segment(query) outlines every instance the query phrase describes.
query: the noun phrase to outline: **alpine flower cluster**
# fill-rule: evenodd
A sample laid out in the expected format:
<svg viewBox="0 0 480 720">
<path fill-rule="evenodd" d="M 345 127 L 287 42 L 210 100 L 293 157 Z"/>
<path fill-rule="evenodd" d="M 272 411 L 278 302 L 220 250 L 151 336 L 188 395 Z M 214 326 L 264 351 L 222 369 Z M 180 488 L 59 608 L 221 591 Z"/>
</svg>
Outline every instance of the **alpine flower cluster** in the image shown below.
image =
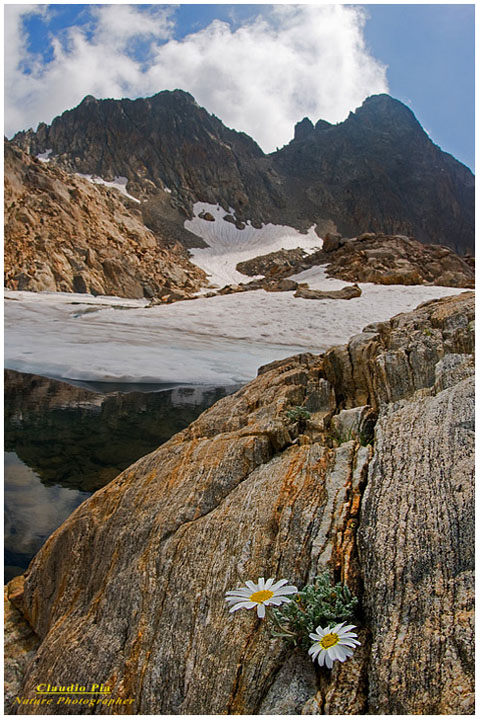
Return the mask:
<svg viewBox="0 0 480 720">
<path fill-rule="evenodd" d="M 278 606 L 292 601 L 292 596 L 299 592 L 296 586 L 288 585 L 288 581 L 284 578 L 276 582 L 273 577 L 266 580 L 262 576 L 257 583 L 246 581 L 245 586 L 226 592 L 226 602 L 231 605 L 230 609 L 231 613 L 241 609 L 255 609 L 259 618 L 264 618 L 266 614 L 266 609 L 269 605 Z M 309 633 L 309 638 L 314 641 L 308 652 L 313 662 L 316 660 L 320 666 L 325 666 L 331 669 L 335 660 L 343 662 L 353 655 L 355 648 L 360 645 L 356 633 L 351 632 L 355 629 L 355 625 L 347 625 L 343 622 L 332 626 L 323 627 L 317 626 L 314 632 Z"/>
</svg>

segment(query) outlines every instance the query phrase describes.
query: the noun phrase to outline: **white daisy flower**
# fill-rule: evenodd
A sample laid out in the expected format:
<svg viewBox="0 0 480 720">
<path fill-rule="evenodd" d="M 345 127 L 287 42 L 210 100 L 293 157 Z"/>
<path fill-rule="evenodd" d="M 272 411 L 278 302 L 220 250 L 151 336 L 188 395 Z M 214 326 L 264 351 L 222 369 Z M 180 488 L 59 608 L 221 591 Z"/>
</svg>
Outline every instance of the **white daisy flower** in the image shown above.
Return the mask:
<svg viewBox="0 0 480 720">
<path fill-rule="evenodd" d="M 343 662 L 353 654 L 355 647 L 361 644 L 357 639 L 356 633 L 350 632 L 356 627 L 353 625 L 347 625 L 343 622 L 333 627 L 328 627 L 324 629 L 319 626 L 316 629 L 316 633 L 310 633 L 309 637 L 316 641 L 310 648 L 308 652 L 313 662 L 317 659 L 320 666 L 326 665 L 327 668 L 331 669 L 335 660 Z"/>
<path fill-rule="evenodd" d="M 288 581 L 284 579 L 275 582 L 274 578 L 270 578 L 265 581 L 263 577 L 260 577 L 257 584 L 251 581 L 246 581 L 246 587 L 242 587 L 226 593 L 226 602 L 233 604 L 229 612 L 234 612 L 239 609 L 244 608 L 248 609 L 257 608 L 257 614 L 259 618 L 265 618 L 265 606 L 272 605 L 278 606 L 285 602 L 290 602 L 292 599 L 286 596 L 298 593 L 297 587 L 288 585 Z"/>
</svg>

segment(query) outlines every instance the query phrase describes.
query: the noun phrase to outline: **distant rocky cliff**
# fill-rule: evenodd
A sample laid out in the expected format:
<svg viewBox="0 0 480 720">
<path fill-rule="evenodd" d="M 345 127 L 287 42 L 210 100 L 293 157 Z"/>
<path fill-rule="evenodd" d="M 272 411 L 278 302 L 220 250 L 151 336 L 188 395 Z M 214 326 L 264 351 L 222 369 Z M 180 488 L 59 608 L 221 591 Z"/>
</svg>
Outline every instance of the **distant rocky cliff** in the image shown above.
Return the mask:
<svg viewBox="0 0 480 720">
<path fill-rule="evenodd" d="M 5 209 L 4 218 L 5 286 L 17 290 L 74 292 L 129 297 L 154 297 L 180 291 L 195 291 L 206 282 L 205 273 L 189 261 L 187 252 L 181 243 L 164 228 L 158 233 L 146 227 L 137 203 L 113 189 L 93 184 L 87 180 L 66 172 L 54 164 L 44 163 L 26 154 L 13 144 L 7 142 L 5 146 Z M 197 237 L 184 231 L 186 236 Z"/>
<path fill-rule="evenodd" d="M 140 714 L 464 714 L 473 713 L 473 295 L 468 293 L 419 306 L 415 311 L 369 326 L 346 345 L 333 348 L 321 356 L 300 355 L 262 367 L 257 378 L 234 395 L 223 399 L 159 449 L 135 463 L 76 510 L 46 542 L 23 579 L 10 583 L 8 604 L 7 665 L 9 712 L 31 714 L 93 714 L 111 711 L 77 706 L 17 707 L 13 696 L 33 697 L 35 685 L 104 682 L 115 694 L 135 701 L 117 712 Z M 223 593 L 250 577 L 284 577 L 300 586 L 327 567 L 360 597 L 360 647 L 345 664 L 335 663 L 332 671 L 316 669 L 305 654 L 269 637 L 266 627 L 249 611 L 228 615 Z M 304 422 L 296 421 L 286 411 L 300 405 L 311 414 Z"/>
<path fill-rule="evenodd" d="M 474 251 L 474 177 L 470 170 L 432 143 L 408 107 L 386 95 L 372 96 L 343 122 L 333 126 L 321 120 L 314 126 L 307 118 L 297 125 L 292 143 L 268 156 L 246 134 L 227 129 L 220 120 L 199 106 L 190 94 L 179 90 L 161 92 L 151 98 L 132 100 L 98 100 L 88 95 L 79 106 L 54 119 L 50 127 L 41 123 L 36 131 L 19 132 L 12 141 L 33 155 L 51 150 L 51 157 L 66 170 L 99 175 L 108 181 L 119 175 L 128 178 L 130 193 L 148 200 L 141 209 L 150 228 L 161 227 L 172 210 L 190 216 L 194 201 L 221 203 L 227 213 L 232 206 L 238 220 L 281 223 L 304 229 L 317 223 L 320 235 L 335 229 L 349 237 L 367 231 L 413 236 L 421 242 L 447 245 L 460 253 Z"/>
</svg>

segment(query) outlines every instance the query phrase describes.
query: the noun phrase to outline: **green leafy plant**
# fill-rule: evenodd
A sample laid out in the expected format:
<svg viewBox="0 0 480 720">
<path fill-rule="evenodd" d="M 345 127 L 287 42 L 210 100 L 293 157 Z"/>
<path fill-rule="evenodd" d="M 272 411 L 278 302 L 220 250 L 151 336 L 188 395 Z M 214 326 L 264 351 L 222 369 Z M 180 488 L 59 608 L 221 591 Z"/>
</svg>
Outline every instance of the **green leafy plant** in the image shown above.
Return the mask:
<svg viewBox="0 0 480 720">
<path fill-rule="evenodd" d="M 292 598 L 292 601 L 277 608 L 269 607 L 267 615 L 272 636 L 288 639 L 295 645 L 308 649 L 311 644 L 309 634 L 314 632 L 318 626 L 334 625 L 340 622 L 352 620 L 358 603 L 357 599 L 346 586 L 340 583 L 333 585 L 329 573 L 326 572 L 315 578 L 313 583 L 307 586 Z"/>
<path fill-rule="evenodd" d="M 305 421 L 311 417 L 311 413 L 305 408 L 301 406 L 296 406 L 287 410 L 286 413 L 287 418 L 292 421 L 297 422 L 301 420 Z"/>
</svg>

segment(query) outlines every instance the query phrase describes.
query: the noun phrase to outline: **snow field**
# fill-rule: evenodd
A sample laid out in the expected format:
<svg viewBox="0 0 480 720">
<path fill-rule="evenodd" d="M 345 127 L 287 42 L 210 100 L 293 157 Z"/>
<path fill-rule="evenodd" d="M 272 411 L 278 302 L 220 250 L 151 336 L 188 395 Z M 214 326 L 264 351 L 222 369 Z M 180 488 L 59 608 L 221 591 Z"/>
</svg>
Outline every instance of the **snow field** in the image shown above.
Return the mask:
<svg viewBox="0 0 480 720">
<path fill-rule="evenodd" d="M 196 248 L 191 250 L 191 261 L 207 273 L 211 284 L 220 287 L 229 284 L 237 284 L 254 279 L 235 270 L 237 263 L 279 250 L 300 248 L 311 252 L 322 247 L 323 240 L 316 235 L 313 225 L 305 235 L 288 226 L 266 224 L 260 229 L 254 228 L 248 220 L 243 230 L 237 229 L 235 225 L 222 219 L 228 213 L 218 205 L 203 203 L 196 203 L 193 209 L 196 216 L 191 220 L 187 220 L 184 224 L 185 228 L 204 239 L 209 248 Z M 208 212 L 215 218 L 214 222 L 205 220 L 199 217 L 200 212 Z M 235 210 L 230 209 L 229 213 L 233 215 Z"/>
</svg>

